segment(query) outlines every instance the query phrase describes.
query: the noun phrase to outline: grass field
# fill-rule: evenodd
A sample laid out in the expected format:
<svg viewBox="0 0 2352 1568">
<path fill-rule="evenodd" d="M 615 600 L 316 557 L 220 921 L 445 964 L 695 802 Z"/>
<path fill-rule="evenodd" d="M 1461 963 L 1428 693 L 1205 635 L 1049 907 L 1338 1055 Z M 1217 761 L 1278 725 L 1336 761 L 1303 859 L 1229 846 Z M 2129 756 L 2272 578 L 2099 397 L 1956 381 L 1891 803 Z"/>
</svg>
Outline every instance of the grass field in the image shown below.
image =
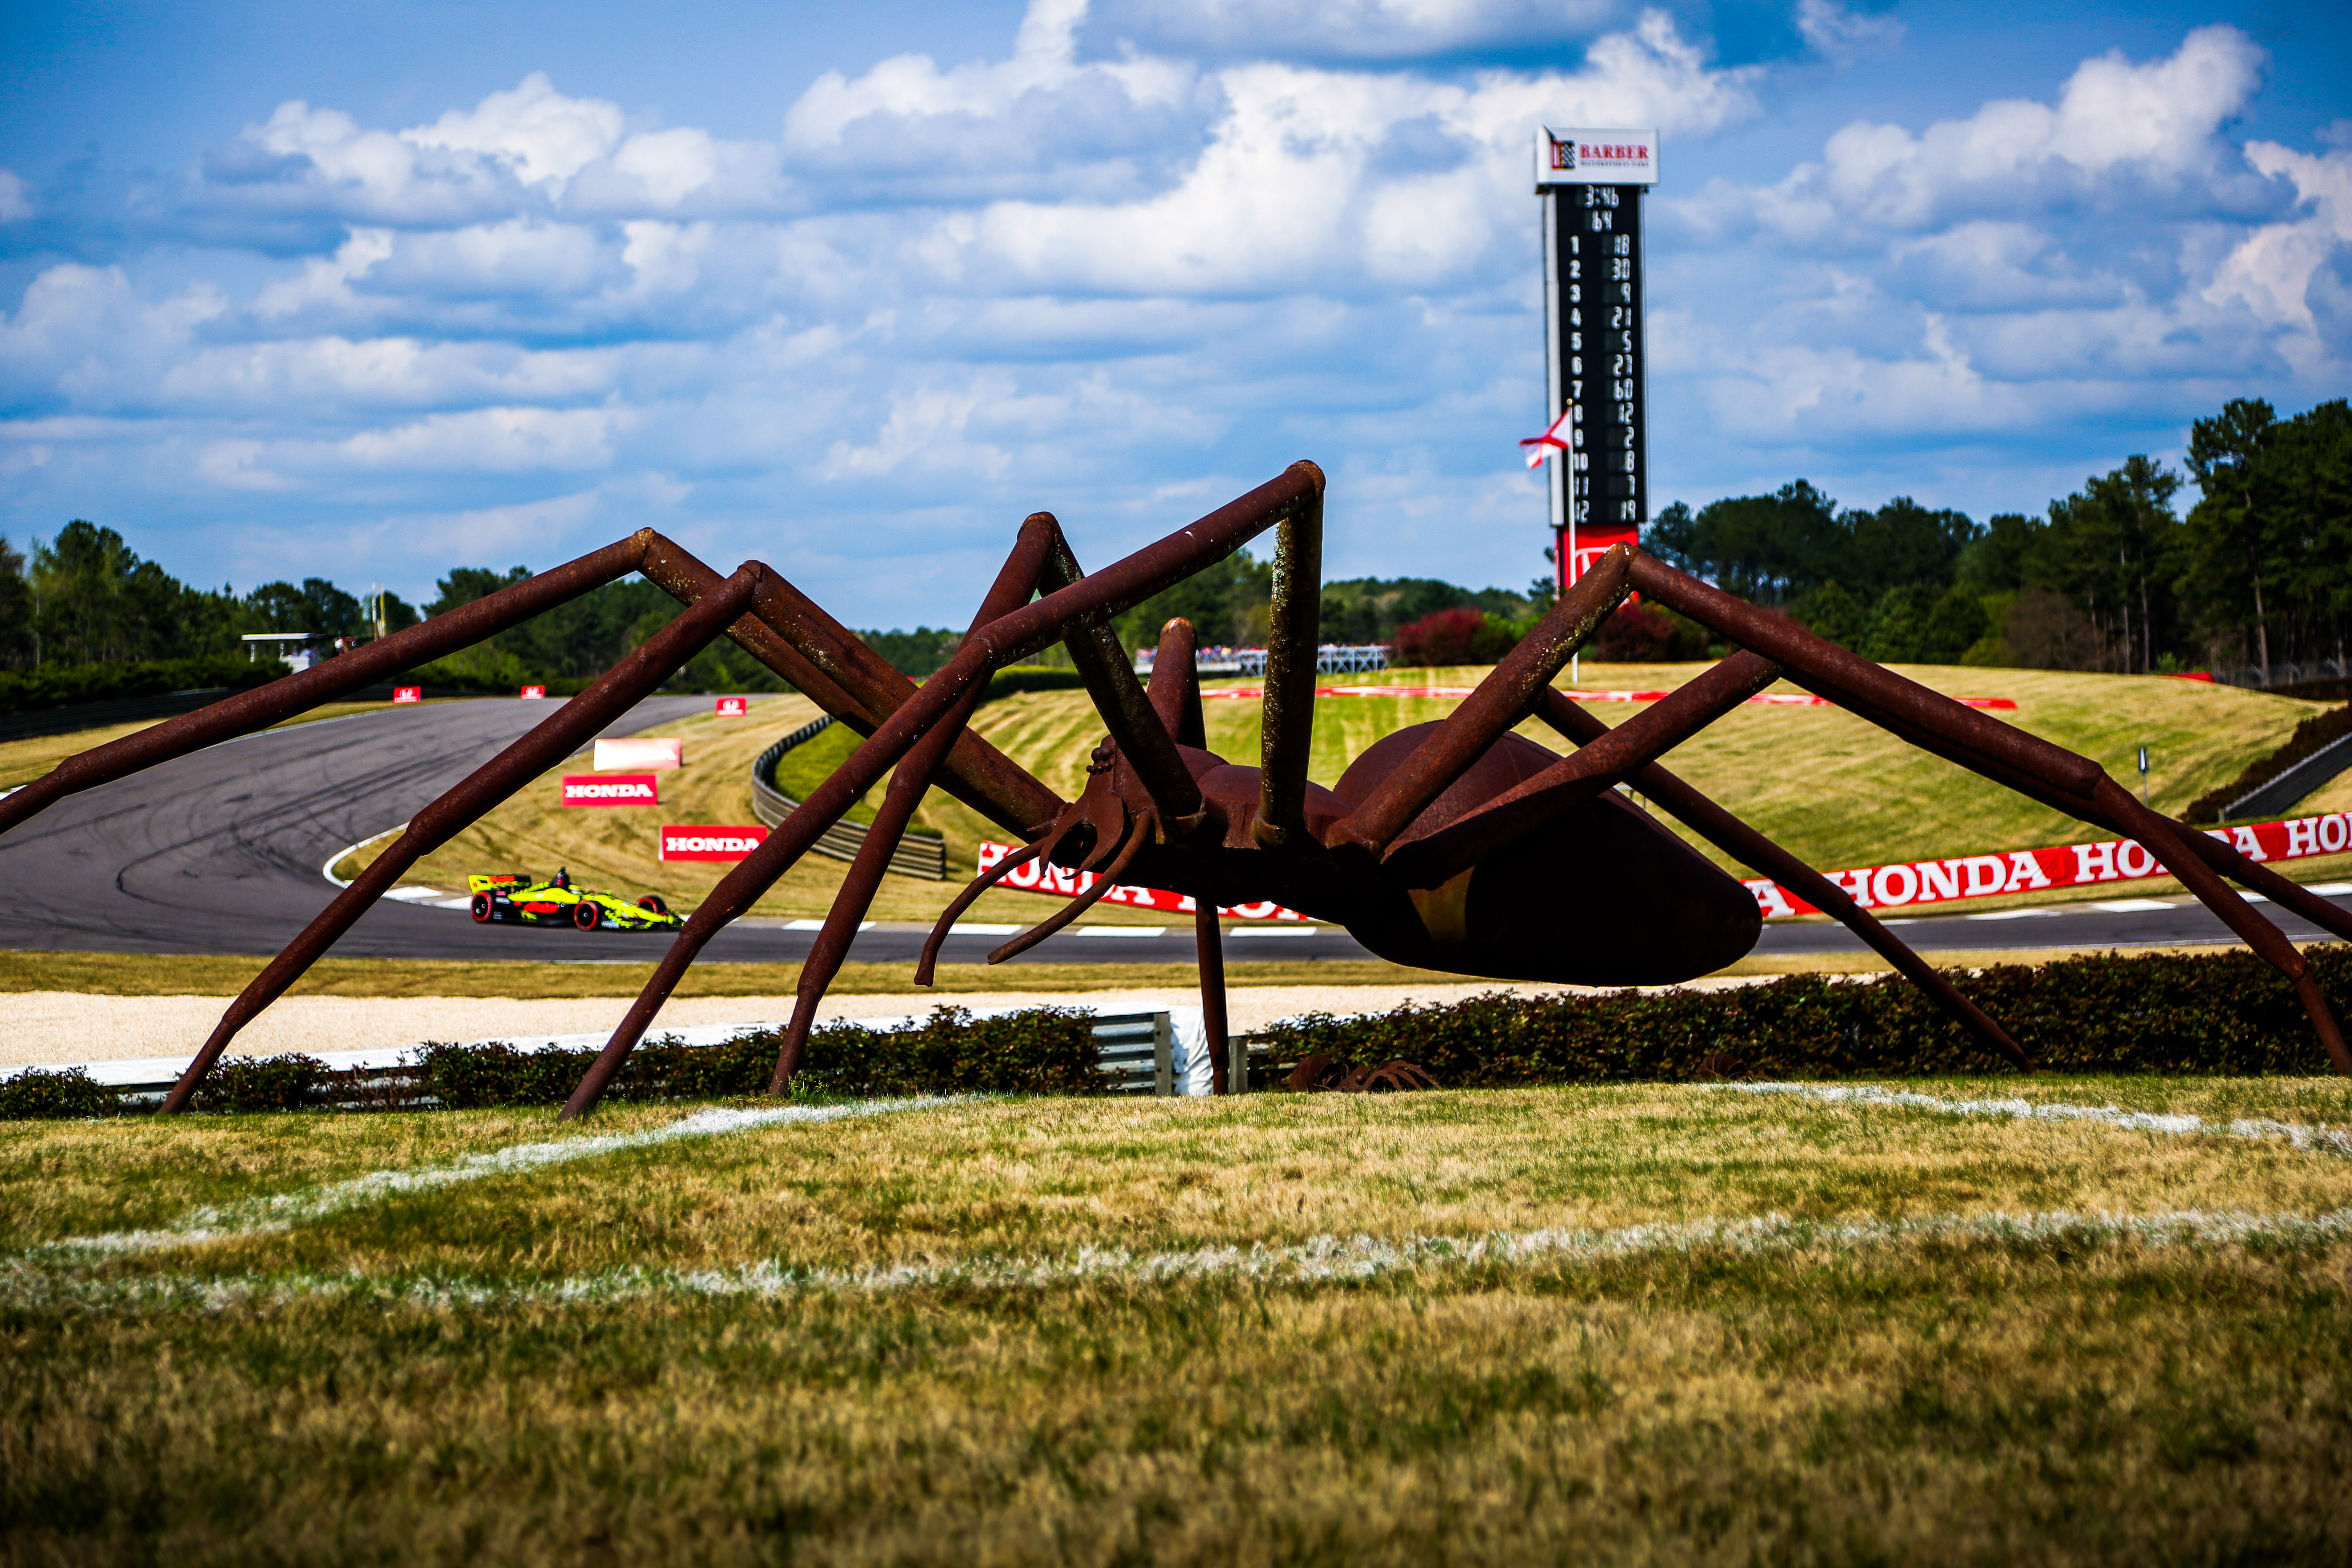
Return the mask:
<svg viewBox="0 0 2352 1568">
<path fill-rule="evenodd" d="M 2334 1080 L 2132 1080 L 1959 1081 L 1906 1084 L 1911 1098 L 1679 1086 L 1140 1102 L 994 1100 L 768 1113 L 616 1106 L 583 1129 L 514 1111 L 0 1126 L 0 1547 L 9 1562 L 1465 1563 L 1586 1561 L 2140 1563 L 2340 1561 L 2352 1548 L 2351 1086 Z"/>
</svg>

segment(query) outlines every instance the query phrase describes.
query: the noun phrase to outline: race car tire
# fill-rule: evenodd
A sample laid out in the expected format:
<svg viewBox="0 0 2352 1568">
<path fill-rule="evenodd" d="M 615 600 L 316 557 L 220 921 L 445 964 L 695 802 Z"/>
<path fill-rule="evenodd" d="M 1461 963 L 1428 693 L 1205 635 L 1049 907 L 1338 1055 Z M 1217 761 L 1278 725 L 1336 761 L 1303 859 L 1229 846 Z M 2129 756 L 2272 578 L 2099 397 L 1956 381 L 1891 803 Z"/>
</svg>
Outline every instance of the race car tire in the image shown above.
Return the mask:
<svg viewBox="0 0 2352 1568">
<path fill-rule="evenodd" d="M 488 923 L 493 919 L 492 901 L 488 894 L 477 893 L 470 900 L 470 911 L 472 919 L 478 923 Z"/>
<path fill-rule="evenodd" d="M 601 906 L 584 900 L 573 906 L 572 920 L 576 928 L 584 931 L 596 930 L 603 921 L 604 915 Z"/>
<path fill-rule="evenodd" d="M 665 901 L 657 895 L 646 895 L 640 898 L 637 901 L 638 906 L 656 915 L 665 916 L 669 912 Z"/>
</svg>

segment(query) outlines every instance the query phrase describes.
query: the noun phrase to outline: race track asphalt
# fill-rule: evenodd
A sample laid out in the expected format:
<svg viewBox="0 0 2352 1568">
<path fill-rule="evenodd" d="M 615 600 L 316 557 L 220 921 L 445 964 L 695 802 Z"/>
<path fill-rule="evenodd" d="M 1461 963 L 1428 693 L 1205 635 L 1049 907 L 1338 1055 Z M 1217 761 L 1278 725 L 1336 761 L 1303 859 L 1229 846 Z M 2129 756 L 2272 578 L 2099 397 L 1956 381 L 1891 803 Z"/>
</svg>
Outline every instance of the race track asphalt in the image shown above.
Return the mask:
<svg viewBox="0 0 2352 1568">
<path fill-rule="evenodd" d="M 0 840 L 0 949 L 162 953 L 275 953 L 322 909 L 337 890 L 322 875 L 329 856 L 405 819 L 551 711 L 544 702 L 484 700 L 398 708 L 272 731 L 230 742 L 58 803 Z M 2170 945 L 2231 942 L 2220 922 L 2187 898 L 2132 900 L 2155 908 L 2103 910 L 2086 904 L 1896 921 L 1906 941 L 1923 951 Z M 341 956 L 520 959 L 604 962 L 652 960 L 667 945 L 659 936 L 474 924 L 462 911 L 384 900 L 362 918 L 334 950 Z M 1014 962 L 1087 963 L 1189 962 L 1190 928 L 1171 925 L 1153 935 L 1061 933 Z M 1227 959 L 1341 960 L 1370 956 L 1342 931 L 1326 926 L 1312 932 L 1274 927 L 1228 940 Z M 814 939 L 813 931 L 748 921 L 718 935 L 705 951 L 713 962 L 798 961 Z M 1759 955 L 1858 952 L 1862 944 L 1835 923 L 1786 921 L 1766 928 Z M 627 735 L 709 710 L 707 696 L 650 698 L 604 732 Z M 924 938 L 919 931 L 877 927 L 860 933 L 851 955 L 860 962 L 913 962 Z M 977 932 L 951 937 L 946 957 L 972 963 L 1003 937 Z M 2299 941 L 2322 934 L 2275 908 L 2266 910 Z"/>
</svg>

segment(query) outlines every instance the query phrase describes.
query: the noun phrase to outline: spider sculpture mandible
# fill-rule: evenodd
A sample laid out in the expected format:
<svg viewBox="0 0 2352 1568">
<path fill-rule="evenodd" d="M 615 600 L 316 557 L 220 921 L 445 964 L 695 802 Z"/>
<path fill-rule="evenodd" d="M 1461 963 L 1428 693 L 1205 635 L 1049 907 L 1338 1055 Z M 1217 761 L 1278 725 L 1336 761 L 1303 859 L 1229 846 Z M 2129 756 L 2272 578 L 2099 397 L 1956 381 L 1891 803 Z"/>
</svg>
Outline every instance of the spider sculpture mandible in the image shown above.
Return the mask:
<svg viewBox="0 0 2352 1568">
<path fill-rule="evenodd" d="M 2352 1054 L 2294 945 L 2222 881 L 2226 876 L 2348 940 L 2352 916 L 2208 836 L 2149 810 L 2090 761 L 1942 697 L 1624 545 L 1607 552 L 1449 717 L 1382 738 L 1328 789 L 1307 782 L 1318 617 L 1322 472 L 1304 463 L 1100 573 L 1083 574 L 1051 514 L 1030 516 L 953 659 L 919 688 L 782 578 L 755 561 L 725 578 L 650 530 L 351 653 L 76 757 L 0 803 L 0 833 L 63 796 L 296 714 L 487 637 L 600 584 L 638 571 L 688 607 L 593 685 L 414 817 L 404 833 L 244 990 L 163 1105 L 179 1111 L 236 1033 L 278 996 L 421 858 L 575 749 L 724 635 L 866 738 L 854 753 L 702 901 L 566 1105 L 568 1118 L 592 1109 L 710 935 L 744 912 L 858 797 L 889 776 L 876 818 L 803 966 L 771 1089 L 787 1090 L 811 1024 L 918 803 L 934 782 L 1023 840 L 1024 847 L 964 889 L 938 924 L 916 974 L 923 984 L 954 917 L 999 876 L 1033 858 L 1100 872 L 1092 892 L 989 955 L 1007 959 L 1066 924 L 1122 878 L 1192 896 L 1212 1058 L 1222 1072 L 1225 1011 L 1217 907 L 1271 899 L 1345 929 L 1373 952 L 1408 965 L 1505 979 L 1621 984 L 1677 982 L 1726 965 L 1751 949 L 1761 922 L 1748 890 L 1612 791 L 1625 783 L 1726 853 L 1836 917 L 1983 1041 L 2031 1068 L 2017 1042 L 1837 886 L 1663 769 L 1654 759 L 1782 676 L 1920 747 L 2084 821 L 2137 841 L 2294 985 L 2337 1071 L 2352 1075 Z M 1260 765 L 1234 764 L 1206 751 L 1190 625 L 1173 620 L 1161 634 L 1149 689 L 1135 678 L 1110 618 L 1223 558 L 1269 528 L 1276 531 Z M 1607 616 L 1635 589 L 1710 627 L 1739 650 L 1612 730 L 1552 688 L 1551 679 Z M 1057 641 L 1066 645 L 1106 728 L 1078 800 L 1066 802 L 967 728 L 992 673 Z M 1560 756 L 1511 731 L 1532 714 L 1577 748 Z"/>
</svg>

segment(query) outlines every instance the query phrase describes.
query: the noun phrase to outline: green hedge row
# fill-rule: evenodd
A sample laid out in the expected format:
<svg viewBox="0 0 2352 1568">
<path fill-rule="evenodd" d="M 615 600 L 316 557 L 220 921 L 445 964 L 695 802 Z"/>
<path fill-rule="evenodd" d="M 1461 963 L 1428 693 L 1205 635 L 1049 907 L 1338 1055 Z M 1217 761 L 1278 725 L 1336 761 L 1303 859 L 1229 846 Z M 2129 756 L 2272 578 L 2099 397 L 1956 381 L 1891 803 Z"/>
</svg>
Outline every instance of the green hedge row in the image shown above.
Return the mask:
<svg viewBox="0 0 2352 1568">
<path fill-rule="evenodd" d="M 1293 1019 L 1258 1037 L 1277 1070 L 1314 1052 L 1368 1066 L 1399 1057 L 1421 1065 L 1446 1087 L 1693 1080 L 1727 1057 L 1759 1078 L 1796 1079 L 2012 1072 L 2006 1059 L 1982 1047 L 1905 981 L 1793 976 L 1728 991 L 1580 996 L 1488 994 L 1452 1005 L 1402 1007 L 1381 1016 Z M 2325 1075 L 2331 1068 L 2289 985 L 2252 955 L 2109 954 L 2032 966 L 1997 966 L 1960 979 L 1961 989 L 2006 1026 L 2046 1071 L 2200 1075 Z M 916 1029 L 886 1033 L 843 1022 L 815 1031 L 805 1050 L 799 1088 L 826 1097 L 948 1092 L 1086 1094 L 1102 1090 L 1089 1014 L 1055 1006 L 983 1019 L 943 1006 Z M 378 1084 L 303 1057 L 231 1060 L 216 1071 L 197 1099 L 202 1110 L 263 1110 L 321 1106 L 549 1105 L 565 1100 L 594 1055 L 590 1050 L 527 1052 L 493 1045 L 424 1047 L 405 1083 Z M 758 1031 L 709 1048 L 651 1043 L 635 1052 L 612 1095 L 635 1100 L 723 1098 L 764 1092 L 781 1040 Z M 104 1115 L 119 1109 L 114 1093 L 75 1072 L 26 1074 L 0 1085 L 0 1118 Z M 2305 957 L 2339 1017 L 2352 1016 L 2352 946 L 2314 947 Z"/>
<path fill-rule="evenodd" d="M 840 1022 L 814 1030 L 805 1047 L 797 1087 L 824 1097 L 893 1096 L 929 1092 L 1084 1094 L 1101 1091 L 1091 1016 L 1086 1010 L 1049 1006 L 982 1019 L 960 1008 L 940 1007 L 917 1028 L 887 1032 Z M 199 1111 L 277 1111 L 339 1106 L 367 1109 L 560 1104 L 570 1096 L 597 1053 L 591 1049 L 526 1051 L 494 1042 L 477 1046 L 427 1044 L 400 1081 L 384 1082 L 371 1071 L 334 1069 L 309 1055 L 227 1059 L 215 1069 L 194 1099 Z M 758 1030 L 709 1048 L 651 1042 L 635 1050 L 607 1098 L 626 1100 L 699 1100 L 764 1094 L 782 1040 L 778 1032 Z M 124 1110 L 117 1093 L 75 1070 L 28 1073 L 0 1083 L 0 1119 L 101 1116 Z"/>
<path fill-rule="evenodd" d="M 258 685 L 286 672 L 286 667 L 277 659 L 251 660 L 236 653 L 198 658 L 43 667 L 28 671 L 0 672 L 0 714 L 75 704 L 224 687 L 242 689 Z"/>
<path fill-rule="evenodd" d="M 1796 975 L 1727 992 L 1527 997 L 1495 993 L 1451 1005 L 1406 1006 L 1375 1017 L 1310 1016 L 1277 1026 L 1265 1036 L 1278 1062 L 1318 1052 L 1360 1065 L 1402 1058 L 1423 1067 L 1445 1087 L 1694 1079 L 1708 1058 L 1727 1056 L 1760 1079 L 1801 1079 L 2014 1072 L 2006 1058 L 1979 1044 L 1928 999 L 1898 977 L 1851 980 Z M 2230 1075 L 2324 1074 L 2332 1070 L 2309 1021 L 2284 979 L 2251 953 L 2123 955 L 2112 953 L 2032 966 L 1999 966 L 1957 979 L 1961 990 L 2007 1028 L 2042 1068 L 2052 1071 Z M 2339 1018 L 2352 1017 L 2352 947 L 2311 948 L 2305 958 Z"/>
</svg>

